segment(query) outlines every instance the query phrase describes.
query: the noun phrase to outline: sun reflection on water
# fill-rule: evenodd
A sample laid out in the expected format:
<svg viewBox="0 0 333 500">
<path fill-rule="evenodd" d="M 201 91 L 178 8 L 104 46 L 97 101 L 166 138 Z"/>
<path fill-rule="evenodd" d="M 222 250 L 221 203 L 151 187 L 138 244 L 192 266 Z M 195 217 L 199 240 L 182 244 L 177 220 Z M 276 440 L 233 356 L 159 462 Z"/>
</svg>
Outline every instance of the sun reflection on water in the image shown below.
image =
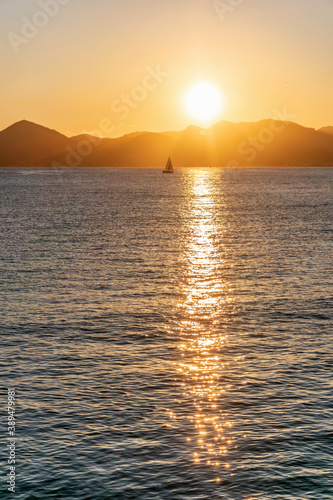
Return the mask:
<svg viewBox="0 0 333 500">
<path fill-rule="evenodd" d="M 233 424 L 223 410 L 223 395 L 227 387 L 223 382 L 225 364 L 223 358 L 223 352 L 228 337 L 221 327 L 221 318 L 228 302 L 232 301 L 229 284 L 223 278 L 221 271 L 223 267 L 223 229 L 225 222 L 221 205 L 221 193 L 216 192 L 219 188 L 208 170 L 193 171 L 188 187 L 187 200 L 188 226 L 183 258 L 186 263 L 182 286 L 183 299 L 177 304 L 181 315 L 179 327 L 182 341 L 179 345 L 181 360 L 176 368 L 183 379 L 184 397 L 193 402 L 194 411 L 190 419 L 196 431 L 196 440 L 193 458 L 195 464 L 205 464 L 218 470 L 230 468 L 227 458 L 228 450 L 233 443 L 227 436 Z M 217 477 L 216 483 L 222 480 Z"/>
</svg>

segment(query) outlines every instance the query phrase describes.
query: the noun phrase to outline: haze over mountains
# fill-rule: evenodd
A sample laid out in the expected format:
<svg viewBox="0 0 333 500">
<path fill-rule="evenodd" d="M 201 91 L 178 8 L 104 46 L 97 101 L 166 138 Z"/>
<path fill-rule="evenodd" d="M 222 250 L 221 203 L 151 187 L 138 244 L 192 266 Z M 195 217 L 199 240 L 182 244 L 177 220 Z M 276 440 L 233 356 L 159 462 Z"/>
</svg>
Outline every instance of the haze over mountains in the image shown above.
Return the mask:
<svg viewBox="0 0 333 500">
<path fill-rule="evenodd" d="M 82 135 L 70 138 L 58 132 L 25 120 L 14 124 L 0 132 L 0 166 L 50 166 L 57 167 L 64 166 L 71 167 L 94 166 L 148 167 L 162 167 L 170 155 L 176 167 L 257 166 L 333 166 L 333 127 L 327 127 L 317 130 L 301 126 L 295 123 L 275 120 L 264 120 L 253 123 L 241 123 L 221 122 L 208 129 L 191 126 L 180 132 L 153 133 L 149 132 L 138 132 L 118 138 L 99 138 L 88 135 Z"/>
</svg>

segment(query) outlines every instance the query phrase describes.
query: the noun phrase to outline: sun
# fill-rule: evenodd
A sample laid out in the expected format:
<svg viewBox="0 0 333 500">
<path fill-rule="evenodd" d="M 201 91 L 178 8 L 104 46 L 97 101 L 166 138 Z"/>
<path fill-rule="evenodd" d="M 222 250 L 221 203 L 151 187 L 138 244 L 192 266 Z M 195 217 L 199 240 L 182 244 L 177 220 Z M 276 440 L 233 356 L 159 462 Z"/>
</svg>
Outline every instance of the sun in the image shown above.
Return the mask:
<svg viewBox="0 0 333 500">
<path fill-rule="evenodd" d="M 200 81 L 193 85 L 186 93 L 184 97 L 184 105 L 187 112 L 194 119 L 203 123 L 210 123 L 221 112 L 223 105 L 223 99 L 221 94 L 215 86 L 205 81 Z"/>
</svg>

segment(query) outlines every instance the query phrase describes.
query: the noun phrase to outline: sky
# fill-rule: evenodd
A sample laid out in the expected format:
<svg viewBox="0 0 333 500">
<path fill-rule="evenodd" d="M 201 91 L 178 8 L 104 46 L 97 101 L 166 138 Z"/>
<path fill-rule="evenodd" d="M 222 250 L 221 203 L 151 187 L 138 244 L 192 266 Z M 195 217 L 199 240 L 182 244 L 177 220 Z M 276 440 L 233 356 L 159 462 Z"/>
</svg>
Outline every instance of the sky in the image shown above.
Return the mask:
<svg viewBox="0 0 333 500">
<path fill-rule="evenodd" d="M 333 0 L 0 0 L 0 58 L 1 62 L 0 91 L 0 130 L 19 120 L 26 119 L 55 129 L 69 136 L 86 132 L 115 137 L 131 132 L 147 130 L 156 132 L 185 129 L 189 124 L 204 125 L 186 112 L 184 98 L 185 92 L 198 81 L 205 81 L 216 87 L 223 97 L 223 106 L 214 121 L 226 120 L 236 122 L 285 117 L 302 125 L 317 128 L 333 124 L 333 63 Z"/>
</svg>

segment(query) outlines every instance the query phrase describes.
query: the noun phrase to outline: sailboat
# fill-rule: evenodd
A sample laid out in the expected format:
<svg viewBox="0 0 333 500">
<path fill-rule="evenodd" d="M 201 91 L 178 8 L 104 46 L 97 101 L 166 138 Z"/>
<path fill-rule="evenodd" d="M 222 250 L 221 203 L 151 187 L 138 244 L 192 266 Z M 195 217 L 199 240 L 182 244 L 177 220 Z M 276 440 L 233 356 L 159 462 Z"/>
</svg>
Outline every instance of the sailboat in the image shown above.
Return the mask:
<svg viewBox="0 0 333 500">
<path fill-rule="evenodd" d="M 163 169 L 163 173 L 173 173 L 174 171 L 172 162 L 170 157 L 169 156 L 168 161 L 164 170 Z"/>
</svg>

